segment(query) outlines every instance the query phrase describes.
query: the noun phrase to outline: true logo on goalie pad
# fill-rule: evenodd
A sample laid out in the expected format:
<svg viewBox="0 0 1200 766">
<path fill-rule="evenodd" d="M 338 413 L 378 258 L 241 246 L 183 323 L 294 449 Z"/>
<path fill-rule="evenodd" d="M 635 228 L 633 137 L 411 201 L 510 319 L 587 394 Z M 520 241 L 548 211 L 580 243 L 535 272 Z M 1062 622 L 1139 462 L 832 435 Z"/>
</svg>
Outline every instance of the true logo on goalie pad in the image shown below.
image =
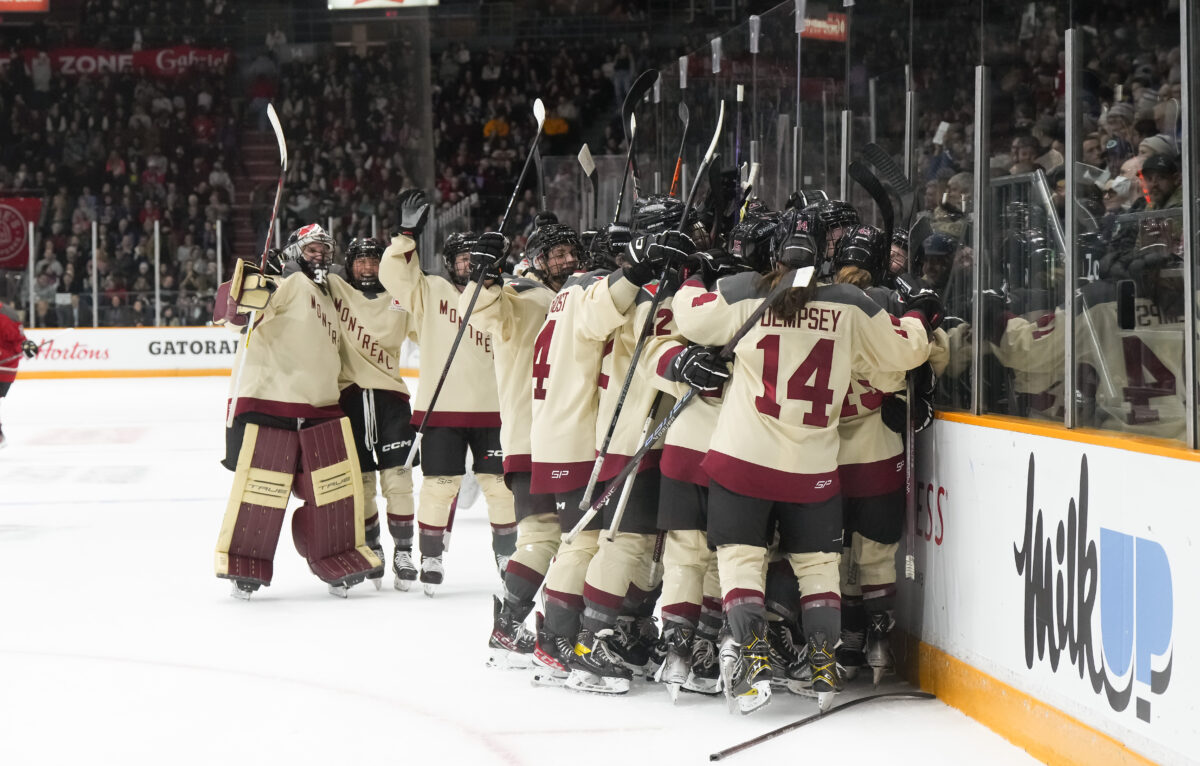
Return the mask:
<svg viewBox="0 0 1200 766">
<path fill-rule="evenodd" d="M 288 474 L 256 468 L 250 468 L 247 474 L 243 497 L 244 501 L 273 508 L 282 509 L 287 505 L 292 483 L 292 476 Z"/>
<path fill-rule="evenodd" d="M 311 475 L 312 479 L 313 495 L 317 505 L 324 505 L 353 496 L 354 484 L 351 467 L 348 461 L 341 462 L 313 471 Z"/>
</svg>

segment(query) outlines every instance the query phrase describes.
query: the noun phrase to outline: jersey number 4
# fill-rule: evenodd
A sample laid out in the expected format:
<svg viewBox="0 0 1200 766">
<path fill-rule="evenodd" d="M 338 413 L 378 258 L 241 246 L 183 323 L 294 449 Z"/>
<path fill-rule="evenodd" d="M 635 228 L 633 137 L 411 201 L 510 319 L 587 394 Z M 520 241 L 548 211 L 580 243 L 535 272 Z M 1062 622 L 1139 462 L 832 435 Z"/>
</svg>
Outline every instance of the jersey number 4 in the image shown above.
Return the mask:
<svg viewBox="0 0 1200 766">
<path fill-rule="evenodd" d="M 835 393 L 829 386 L 829 377 L 832 366 L 834 340 L 826 338 L 818 340 L 808 355 L 788 379 L 785 394 L 787 399 L 809 402 L 812 406 L 810 411 L 804 415 L 802 422 L 806 425 L 817 427 L 829 426 L 829 409 L 834 400 Z M 764 393 L 755 398 L 755 406 L 760 412 L 778 419 L 782 410 L 777 400 L 777 386 L 779 378 L 780 335 L 765 335 L 756 346 L 764 351 L 764 364 L 762 374 Z"/>
<path fill-rule="evenodd" d="M 549 356 L 550 346 L 553 335 L 556 320 L 548 320 L 535 340 L 532 373 L 534 384 L 533 397 L 537 400 L 544 400 L 546 396 L 546 389 L 544 383 L 550 372 Z"/>
</svg>

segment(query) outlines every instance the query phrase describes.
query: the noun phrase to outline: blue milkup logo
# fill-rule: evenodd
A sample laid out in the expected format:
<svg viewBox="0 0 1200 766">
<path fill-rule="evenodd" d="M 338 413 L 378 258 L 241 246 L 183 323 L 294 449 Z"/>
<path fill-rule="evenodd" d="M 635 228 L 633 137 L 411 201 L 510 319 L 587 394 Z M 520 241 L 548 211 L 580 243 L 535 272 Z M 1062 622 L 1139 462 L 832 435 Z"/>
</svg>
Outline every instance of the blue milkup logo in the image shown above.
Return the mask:
<svg viewBox="0 0 1200 766">
<path fill-rule="evenodd" d="M 1081 460 L 1079 497 L 1070 501 L 1065 521 L 1058 521 L 1052 537 L 1045 534 L 1043 511 L 1034 507 L 1035 458 L 1029 455 L 1026 510 L 1023 540 L 1013 546 L 1017 573 L 1024 578 L 1024 648 L 1027 668 L 1032 669 L 1036 661 L 1047 661 L 1056 673 L 1065 653 L 1068 665 L 1089 682 L 1094 693 L 1104 695 L 1112 710 L 1125 711 L 1137 684 L 1136 715 L 1142 720 L 1150 722 L 1150 695 L 1162 695 L 1169 685 L 1173 660 L 1173 585 L 1168 557 L 1159 542 L 1101 527 L 1099 548 L 1088 532 L 1088 474 L 1086 454 Z M 1099 642 L 1092 631 L 1099 628 Z M 1099 620 L 1094 618 L 1099 605 Z"/>
</svg>

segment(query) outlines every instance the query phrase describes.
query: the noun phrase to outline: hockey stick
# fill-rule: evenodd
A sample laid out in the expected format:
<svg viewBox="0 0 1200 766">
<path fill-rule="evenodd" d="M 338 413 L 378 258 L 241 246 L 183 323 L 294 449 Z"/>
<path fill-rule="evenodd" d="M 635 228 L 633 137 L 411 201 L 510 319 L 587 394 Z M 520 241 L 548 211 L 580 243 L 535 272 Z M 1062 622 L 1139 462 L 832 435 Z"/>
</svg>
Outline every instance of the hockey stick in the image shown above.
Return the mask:
<svg viewBox="0 0 1200 766">
<path fill-rule="evenodd" d="M 686 103 L 681 100 L 678 109 L 678 115 L 683 124 L 680 147 L 676 163 L 668 196 L 673 197 L 677 196 L 683 159 L 685 152 L 689 121 L 689 111 Z"/>
<path fill-rule="evenodd" d="M 636 154 L 632 149 L 635 139 L 632 120 L 637 104 L 641 102 L 652 89 L 659 78 L 659 72 L 655 69 L 649 69 L 639 75 L 630 88 L 622 105 L 623 127 L 627 129 L 626 138 L 630 146 L 630 153 L 628 166 L 633 179 L 634 199 L 641 197 L 641 179 Z"/>
<path fill-rule="evenodd" d="M 742 109 L 744 98 L 744 87 L 741 83 L 736 85 L 736 101 L 737 105 L 736 109 L 735 132 L 734 159 L 734 168 L 740 168 L 740 152 L 742 132 Z"/>
<path fill-rule="evenodd" d="M 535 166 L 536 178 L 541 206 L 541 212 L 548 212 L 548 203 L 542 154 L 538 151 L 533 154 L 533 161 Z"/>
<path fill-rule="evenodd" d="M 288 160 L 287 148 L 283 131 L 273 104 L 268 103 L 267 110 L 268 119 L 275 134 L 280 155 L 281 167 L 276 194 L 260 261 L 260 271 L 265 271 L 268 253 L 270 249 L 271 237 L 278 214 L 286 176 Z M 258 310 L 250 311 L 248 319 L 245 339 L 242 352 L 233 371 L 232 390 L 227 412 L 226 427 L 232 428 L 239 394 L 240 382 L 253 331 L 258 318 Z"/>
<path fill-rule="evenodd" d="M 815 714 L 778 728 L 759 736 L 709 755 L 709 761 L 719 761 L 727 757 L 768 741 L 784 734 L 862 703 L 885 698 L 904 699 L 919 699 L 924 700 L 935 699 L 935 695 L 927 692 L 915 691 L 901 691 L 873 694 L 858 698 L 837 706 L 823 713 Z"/>
<path fill-rule="evenodd" d="M 457 332 L 448 353 L 447 358 L 408 455 L 405 466 L 411 468 L 421 446 L 425 428 L 430 421 L 438 399 L 447 379 L 449 371 L 484 283 L 486 280 L 481 278 L 476 281 L 476 285 L 466 309 L 460 318 Z M 537 122 L 537 131 L 499 226 L 498 230 L 501 234 L 509 220 L 513 206 L 528 172 L 531 163 L 538 151 L 538 144 L 543 131 L 546 114 L 543 102 L 540 98 L 535 100 L 533 107 L 534 116 Z"/>
<path fill-rule="evenodd" d="M 904 440 L 905 456 L 905 512 L 906 534 L 905 563 L 905 578 L 909 581 L 915 581 L 916 495 L 915 442 L 915 428 L 912 415 L 915 387 L 912 375 L 908 374 L 906 378 L 906 416 Z"/>
<path fill-rule="evenodd" d="M 894 224 L 894 210 L 889 196 L 876 176 L 863 164 L 855 160 L 850 163 L 848 169 L 850 176 L 866 190 L 879 208 L 885 224 L 886 241 L 890 242 Z"/>
<path fill-rule="evenodd" d="M 657 310 L 666 292 L 660 288 L 666 280 L 671 265 L 668 259 L 664 266 L 658 282 L 660 289 L 655 290 L 648 312 L 634 349 L 615 407 L 614 412 L 580 504 L 580 509 L 587 508 L 591 499 L 629 389 L 646 339 L 652 330 Z M 712 162 L 723 127 L 725 108 L 722 100 L 717 126 L 696 178 L 685 201 L 677 231 L 682 229 L 688 217 L 700 179 Z"/>
<path fill-rule="evenodd" d="M 619 485 L 635 470 L 638 463 L 675 421 L 697 394 L 696 389 L 690 388 L 676 403 L 664 418 L 647 437 L 625 466 L 611 481 L 605 492 L 590 505 L 577 524 L 562 537 L 563 542 L 570 543 L 591 521 L 599 510 L 609 501 Z M 772 290 L 720 351 L 719 358 L 725 361 L 731 360 L 737 345 L 762 317 L 780 295 L 788 289 L 805 286 L 812 277 L 813 270 L 810 266 L 788 272 Z"/>
<path fill-rule="evenodd" d="M 614 540 L 618 530 L 620 522 L 623 517 L 633 485 L 637 477 L 637 468 L 636 466 L 626 479 L 611 523 L 607 533 L 607 538 L 610 543 Z M 644 442 L 650 430 L 664 395 L 662 391 L 658 391 L 645 420 L 639 443 Z M 640 467 L 641 458 L 637 461 Z"/>
<path fill-rule="evenodd" d="M 592 213 L 590 222 L 592 228 L 596 227 L 596 220 L 598 216 L 598 178 L 595 172 L 596 169 L 594 160 L 591 154 L 589 146 L 585 142 L 578 153 L 578 160 L 583 170 L 591 185 L 592 199 Z"/>
<path fill-rule="evenodd" d="M 915 191 L 910 181 L 888 153 L 875 143 L 868 143 L 863 148 L 863 155 L 876 169 L 881 174 L 883 182 L 896 197 L 900 205 L 901 216 L 905 221 L 906 228 L 911 225 L 912 216 L 915 210 Z"/>
</svg>

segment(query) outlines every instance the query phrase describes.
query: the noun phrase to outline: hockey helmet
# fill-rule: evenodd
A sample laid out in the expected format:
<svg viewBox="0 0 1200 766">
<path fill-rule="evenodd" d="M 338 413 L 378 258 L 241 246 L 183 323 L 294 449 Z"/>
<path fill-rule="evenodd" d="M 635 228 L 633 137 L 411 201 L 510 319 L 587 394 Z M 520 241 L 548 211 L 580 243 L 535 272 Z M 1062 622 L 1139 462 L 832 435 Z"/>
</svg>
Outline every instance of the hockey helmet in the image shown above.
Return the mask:
<svg viewBox="0 0 1200 766">
<path fill-rule="evenodd" d="M 290 234 L 284 250 L 286 258 L 295 261 L 302 271 L 314 282 L 318 284 L 324 283 L 334 256 L 334 240 L 320 225 L 313 223 L 297 229 Z M 317 245 L 325 247 L 311 247 Z"/>
<path fill-rule="evenodd" d="M 345 266 L 347 279 L 351 285 L 360 290 L 367 291 L 378 291 L 382 289 L 378 279 L 378 266 L 384 250 L 383 244 L 379 240 L 371 238 L 354 238 L 348 246 L 346 253 Z M 374 261 L 370 270 L 361 277 L 355 272 L 355 263 L 360 260 Z"/>
<path fill-rule="evenodd" d="M 836 243 L 836 238 L 832 236 L 834 232 L 839 232 L 838 237 L 852 227 L 859 223 L 859 216 L 857 211 L 850 203 L 839 200 L 828 200 L 816 204 L 816 209 L 823 228 L 823 235 L 827 245 Z"/>
<path fill-rule="evenodd" d="M 657 233 L 675 228 L 679 225 L 683 210 L 683 202 L 677 198 L 661 195 L 651 195 L 638 198 L 634 204 L 634 231 L 641 233 Z"/>
<path fill-rule="evenodd" d="M 556 223 L 549 223 L 537 229 L 531 237 L 526 252 L 533 266 L 533 270 L 541 279 L 552 287 L 559 287 L 578 266 L 581 244 L 578 232 L 572 226 Z M 556 272 L 551 270 L 549 262 L 550 253 L 556 248 L 564 245 L 570 248 L 572 259 L 559 265 Z"/>
<path fill-rule="evenodd" d="M 803 211 L 793 209 L 785 212 L 772 237 L 772 252 L 775 265 L 791 269 L 816 268 L 823 259 L 823 254 L 819 248 L 817 240 L 812 233 L 813 221 L 811 216 L 805 215 Z"/>
<path fill-rule="evenodd" d="M 779 218 L 773 215 L 753 218 L 749 216 L 740 222 L 731 230 L 728 240 L 729 254 L 748 268 L 762 273 L 768 271 L 772 266 L 772 237 L 779 223 Z"/>
<path fill-rule="evenodd" d="M 871 274 L 872 282 L 878 285 L 888 261 L 890 245 L 886 232 L 872 225 L 858 225 L 841 237 L 836 244 L 832 261 L 835 274 L 846 266 L 856 266 Z"/>
<path fill-rule="evenodd" d="M 446 269 L 452 282 L 460 286 L 465 286 L 470 280 L 469 274 L 461 276 L 457 273 L 456 264 L 458 255 L 465 252 L 469 253 L 480 237 L 477 233 L 469 231 L 450 234 L 446 239 L 443 246 L 442 253 Z"/>
</svg>

